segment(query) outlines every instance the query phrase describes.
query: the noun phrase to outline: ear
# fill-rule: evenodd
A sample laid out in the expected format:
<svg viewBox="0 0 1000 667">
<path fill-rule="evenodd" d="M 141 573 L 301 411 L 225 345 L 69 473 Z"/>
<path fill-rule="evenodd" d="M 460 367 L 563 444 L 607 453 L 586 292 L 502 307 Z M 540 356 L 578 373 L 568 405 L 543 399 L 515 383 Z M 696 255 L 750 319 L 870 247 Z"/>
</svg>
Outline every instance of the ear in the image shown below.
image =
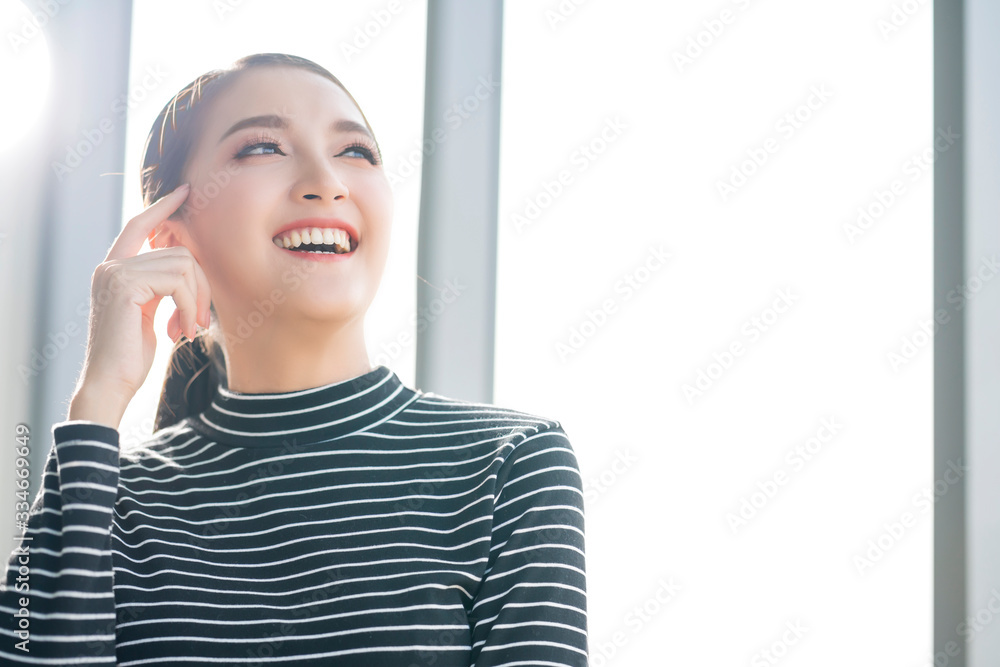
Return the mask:
<svg viewBox="0 0 1000 667">
<path fill-rule="evenodd" d="M 147 236 L 151 249 L 174 247 L 183 245 L 179 234 L 175 226 L 177 222 L 169 218 L 156 226 Z"/>
</svg>

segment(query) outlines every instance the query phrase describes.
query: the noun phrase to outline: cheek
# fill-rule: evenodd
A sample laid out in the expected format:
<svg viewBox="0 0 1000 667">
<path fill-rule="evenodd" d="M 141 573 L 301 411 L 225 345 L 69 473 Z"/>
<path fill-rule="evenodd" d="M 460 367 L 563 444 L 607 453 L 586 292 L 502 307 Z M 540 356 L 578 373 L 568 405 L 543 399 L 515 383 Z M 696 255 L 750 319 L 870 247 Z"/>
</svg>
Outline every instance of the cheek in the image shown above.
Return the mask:
<svg viewBox="0 0 1000 667">
<path fill-rule="evenodd" d="M 387 233 L 391 227 L 394 213 L 394 200 L 392 190 L 386 178 L 373 180 L 368 189 L 366 194 L 371 215 L 377 220 L 377 225 L 383 233 Z"/>
<path fill-rule="evenodd" d="M 377 239 L 375 244 L 377 248 L 375 253 L 380 262 L 384 262 L 389 250 L 392 228 L 393 206 L 391 194 L 384 195 L 380 194 L 370 202 L 367 217 L 371 226 L 370 231 Z"/>
<path fill-rule="evenodd" d="M 218 217 L 220 210 L 229 209 L 238 204 L 248 195 L 253 195 L 254 189 L 246 172 L 235 166 L 228 169 L 221 167 L 207 173 L 196 176 L 192 181 L 193 189 L 188 201 L 191 206 L 193 212 L 201 217 Z"/>
<path fill-rule="evenodd" d="M 230 173 L 223 168 L 194 180 L 195 187 L 189 199 L 188 219 L 192 222 L 191 234 L 206 248 L 226 250 L 246 245 L 254 240 L 251 229 L 265 229 L 264 212 L 268 211 L 265 204 L 268 199 L 268 181 L 255 182 L 246 171 Z"/>
</svg>

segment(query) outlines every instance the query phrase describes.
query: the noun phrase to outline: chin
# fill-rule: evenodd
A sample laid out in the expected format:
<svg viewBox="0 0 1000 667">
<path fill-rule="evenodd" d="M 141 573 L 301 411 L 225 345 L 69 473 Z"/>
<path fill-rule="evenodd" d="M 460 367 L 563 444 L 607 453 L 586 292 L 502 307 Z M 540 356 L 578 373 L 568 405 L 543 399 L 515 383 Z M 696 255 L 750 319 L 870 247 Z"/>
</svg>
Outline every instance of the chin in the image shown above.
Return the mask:
<svg viewBox="0 0 1000 667">
<path fill-rule="evenodd" d="M 307 298 L 297 299 L 294 304 L 286 304 L 290 307 L 295 308 L 303 319 L 316 322 L 327 321 L 332 323 L 350 320 L 364 314 L 368 306 L 368 301 L 349 294 L 340 294 L 328 292 L 320 295 L 302 295 Z"/>
</svg>

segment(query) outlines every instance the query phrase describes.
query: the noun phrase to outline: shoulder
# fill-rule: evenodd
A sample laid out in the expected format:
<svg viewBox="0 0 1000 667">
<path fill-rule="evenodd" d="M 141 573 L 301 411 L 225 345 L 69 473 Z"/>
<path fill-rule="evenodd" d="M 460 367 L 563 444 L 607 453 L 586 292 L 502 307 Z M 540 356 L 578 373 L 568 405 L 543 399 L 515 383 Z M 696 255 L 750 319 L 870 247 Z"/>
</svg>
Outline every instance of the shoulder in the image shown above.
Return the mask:
<svg viewBox="0 0 1000 667">
<path fill-rule="evenodd" d="M 515 459 L 522 459 L 531 454 L 546 451 L 576 467 L 576 460 L 573 448 L 561 422 L 556 419 L 531 412 L 493 404 L 457 399 L 430 392 L 419 392 L 419 396 L 395 419 L 422 423 L 455 432 L 463 429 L 493 437 L 497 456 L 503 463 L 511 465 Z"/>
<path fill-rule="evenodd" d="M 544 431 L 555 430 L 562 431 L 562 424 L 554 419 L 534 413 L 493 404 L 476 402 L 448 397 L 431 392 L 419 391 L 416 399 L 409 404 L 400 414 L 407 419 L 429 424 L 450 425 L 460 424 L 499 428 L 510 431 L 509 436 L 527 436 Z"/>
</svg>

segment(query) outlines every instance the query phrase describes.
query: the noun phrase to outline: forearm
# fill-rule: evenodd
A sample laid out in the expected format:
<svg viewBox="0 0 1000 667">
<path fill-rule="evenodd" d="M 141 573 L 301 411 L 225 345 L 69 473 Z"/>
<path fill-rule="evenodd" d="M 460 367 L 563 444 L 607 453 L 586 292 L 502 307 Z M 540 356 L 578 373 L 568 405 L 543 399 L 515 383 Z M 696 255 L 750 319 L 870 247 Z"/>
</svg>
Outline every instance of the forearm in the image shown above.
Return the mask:
<svg viewBox="0 0 1000 667">
<path fill-rule="evenodd" d="M 54 426 L 54 445 L 47 460 L 41 487 L 24 525 L 24 538 L 8 558 L 4 584 L 0 592 L 0 663 L 68 664 L 86 656 L 89 664 L 115 665 L 115 607 L 111 545 L 112 516 L 119 480 L 118 433 L 98 424 L 63 424 Z"/>
</svg>

